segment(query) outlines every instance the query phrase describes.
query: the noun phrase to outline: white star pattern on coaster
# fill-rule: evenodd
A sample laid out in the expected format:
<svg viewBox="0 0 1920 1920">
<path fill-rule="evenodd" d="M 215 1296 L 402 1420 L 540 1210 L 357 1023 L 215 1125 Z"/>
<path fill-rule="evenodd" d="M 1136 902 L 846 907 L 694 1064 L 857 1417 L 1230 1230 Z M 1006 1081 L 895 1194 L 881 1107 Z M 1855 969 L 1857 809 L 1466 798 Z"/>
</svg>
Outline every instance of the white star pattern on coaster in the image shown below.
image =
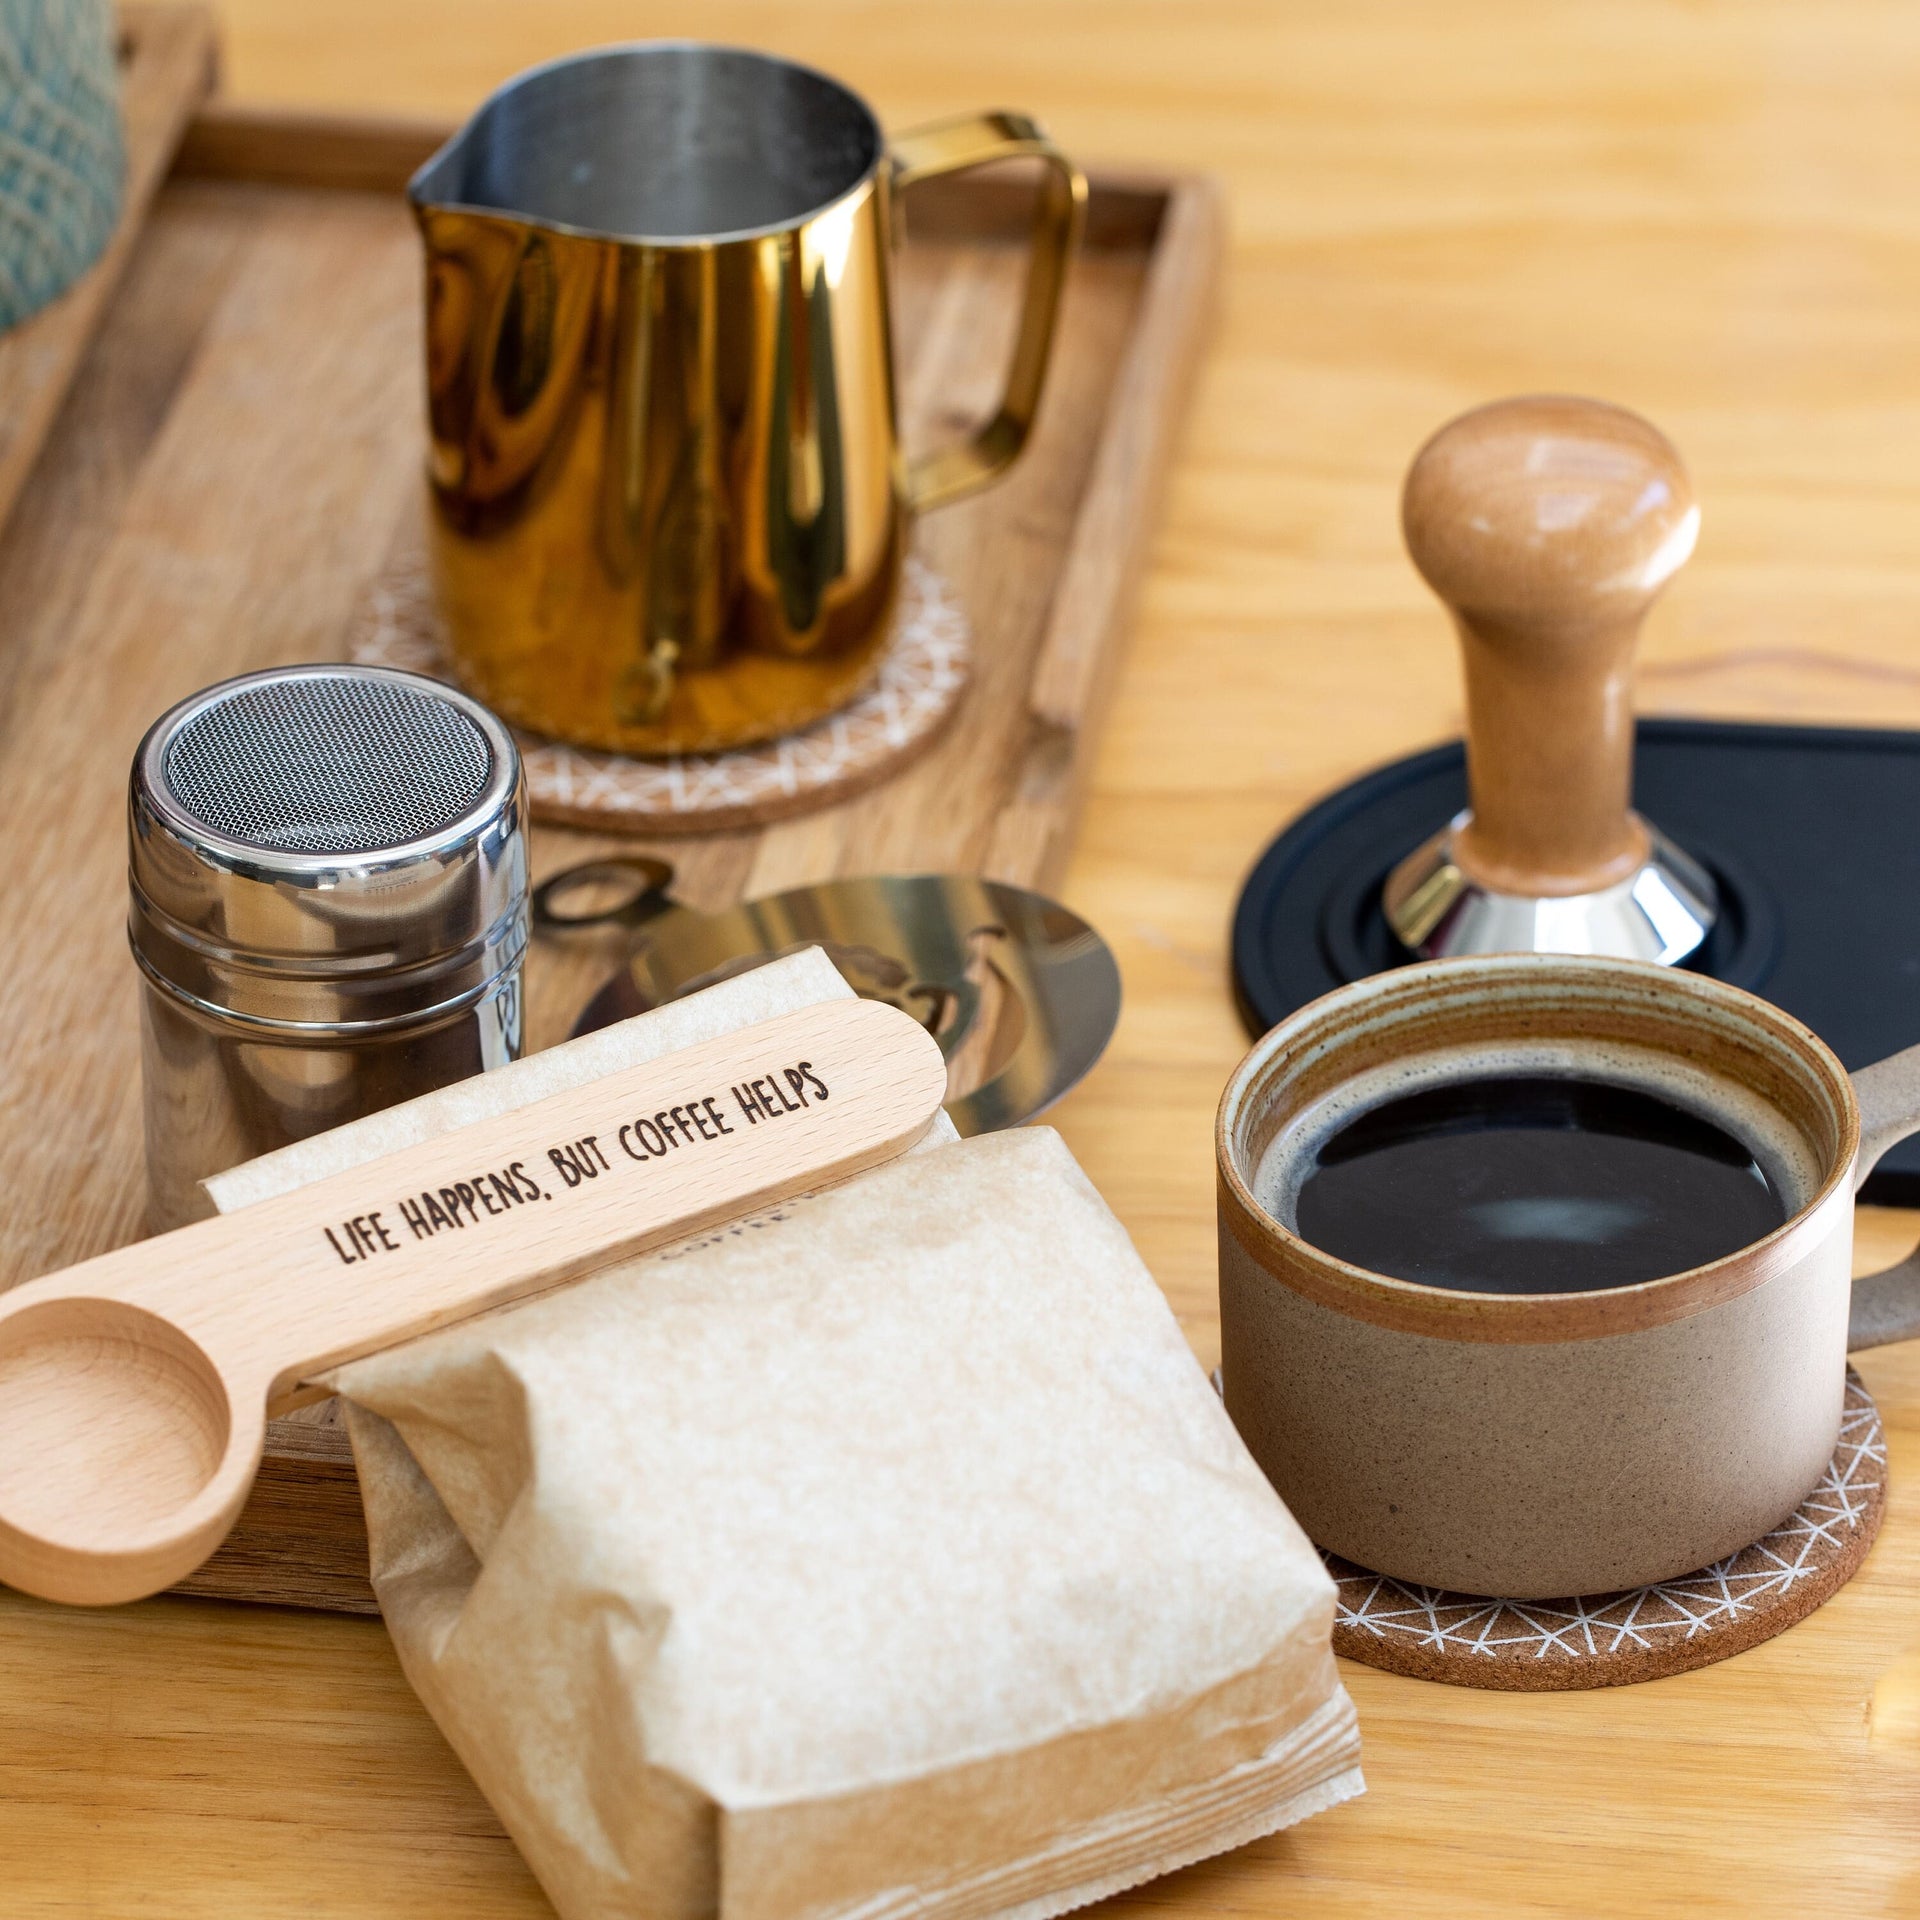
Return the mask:
<svg viewBox="0 0 1920 1920">
<path fill-rule="evenodd" d="M 638 759 L 519 734 L 535 816 L 555 822 L 651 833 L 701 831 L 767 821 L 846 797 L 899 768 L 926 746 L 951 716 L 968 681 L 972 648 L 969 620 L 943 576 L 917 556 L 906 560 L 891 640 L 874 683 L 845 709 L 793 735 L 725 753 Z M 350 659 L 453 680 L 425 569 L 416 555 L 378 580 L 355 618 L 348 649 Z"/>
<path fill-rule="evenodd" d="M 1482 1598 L 1406 1584 L 1322 1552 L 1338 1586 L 1335 1651 L 1371 1665 L 1465 1685 L 1530 1690 L 1595 1687 L 1682 1671 L 1751 1647 L 1802 1618 L 1852 1576 L 1877 1530 L 1885 1496 L 1887 1452 L 1881 1416 L 1858 1377 L 1849 1370 L 1839 1443 L 1824 1476 L 1799 1509 L 1761 1541 L 1707 1568 L 1630 1592 L 1544 1601 Z"/>
</svg>

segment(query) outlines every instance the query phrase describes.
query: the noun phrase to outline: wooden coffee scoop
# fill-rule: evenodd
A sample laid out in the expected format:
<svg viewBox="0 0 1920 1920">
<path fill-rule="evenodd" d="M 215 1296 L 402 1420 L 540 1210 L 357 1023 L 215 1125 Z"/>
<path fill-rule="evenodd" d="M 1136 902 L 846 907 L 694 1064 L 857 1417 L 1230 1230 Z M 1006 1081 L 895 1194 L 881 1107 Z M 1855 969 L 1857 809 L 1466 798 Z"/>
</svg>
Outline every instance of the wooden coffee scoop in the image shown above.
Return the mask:
<svg viewBox="0 0 1920 1920">
<path fill-rule="evenodd" d="M 1467 413 L 1437 432 L 1412 462 L 1403 496 L 1403 530 L 1413 562 L 1451 611 L 1463 650 L 1470 808 L 1394 870 L 1383 893 L 1388 920 L 1405 945 L 1422 956 L 1509 950 L 1597 953 L 1675 962 L 1697 948 L 1715 918 L 1715 890 L 1708 874 L 1632 812 L 1631 658 L 1646 610 L 1693 551 L 1700 517 L 1686 473 L 1672 444 L 1643 418 L 1597 400 L 1547 396 L 1504 400 Z"/>
<path fill-rule="evenodd" d="M 408 1148 L 266 1202 L 115 1251 L 0 1295 L 0 1580 L 48 1599 L 110 1603 L 157 1592 L 192 1570 L 218 1546 L 244 1502 L 259 1462 L 268 1410 L 325 1369 L 570 1279 L 608 1262 L 862 1171 L 912 1146 L 939 1110 L 947 1080 L 938 1044 L 910 1015 L 872 1001 L 842 1000 L 796 1010 Z"/>
</svg>

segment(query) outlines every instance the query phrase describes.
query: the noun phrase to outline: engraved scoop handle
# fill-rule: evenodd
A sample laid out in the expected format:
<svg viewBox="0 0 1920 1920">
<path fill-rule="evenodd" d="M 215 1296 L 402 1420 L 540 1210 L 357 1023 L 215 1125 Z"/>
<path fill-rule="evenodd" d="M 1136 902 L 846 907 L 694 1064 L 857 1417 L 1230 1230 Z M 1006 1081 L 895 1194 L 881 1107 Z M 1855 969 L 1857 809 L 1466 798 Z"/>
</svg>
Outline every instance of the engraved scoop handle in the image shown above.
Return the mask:
<svg viewBox="0 0 1920 1920">
<path fill-rule="evenodd" d="M 946 1093 L 939 1045 L 905 1012 L 851 999 L 793 1011 L 448 1134 L 241 1211 L 145 1241 L 22 1286 L 0 1298 L 0 1580 L 50 1599 L 99 1604 L 151 1594 L 193 1570 L 225 1537 L 257 1470 L 269 1404 L 333 1366 L 563 1282 L 595 1267 L 859 1172 L 904 1151 L 923 1135 Z"/>
</svg>

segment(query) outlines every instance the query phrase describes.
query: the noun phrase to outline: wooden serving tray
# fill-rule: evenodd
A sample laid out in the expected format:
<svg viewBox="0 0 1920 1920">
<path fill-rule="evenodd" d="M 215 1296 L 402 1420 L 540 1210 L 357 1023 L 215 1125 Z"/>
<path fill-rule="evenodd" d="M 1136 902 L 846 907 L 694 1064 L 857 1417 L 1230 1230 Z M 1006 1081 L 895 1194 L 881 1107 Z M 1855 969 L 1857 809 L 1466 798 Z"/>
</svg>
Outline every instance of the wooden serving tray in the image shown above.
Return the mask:
<svg viewBox="0 0 1920 1920">
<path fill-rule="evenodd" d="M 420 258 L 400 186 L 445 130 L 254 112 L 214 102 L 192 119 L 69 396 L 0 540 L 0 805 L 20 860 L 0 898 L 0 1021 L 10 1054 L 0 1085 L 0 1286 L 48 1272 L 138 1236 L 144 1206 L 135 976 L 125 945 L 125 780 L 137 738 L 159 711 L 204 683 L 269 664 L 340 656 L 350 619 L 413 510 L 421 483 Z M 962 596 L 976 632 L 975 682 L 956 721 L 927 756 L 879 789 L 796 819 L 671 845 L 678 897 L 704 907 L 839 874 L 957 868 L 1045 890 L 1059 882 L 1216 282 L 1220 199 L 1210 180 L 1097 171 L 1049 393 L 1029 452 L 1005 484 L 923 523 L 922 548 Z M 902 426 L 910 446 L 958 433 L 997 393 L 1022 271 L 1026 183 L 982 174 L 916 190 L 897 280 Z M 344 1435 L 324 1408 L 275 1425 L 255 1494 L 229 1544 L 186 1584 L 191 1592 L 371 1612 L 360 1507 Z M 622 953 L 618 938 L 535 949 L 528 968 L 529 1045 L 554 1043 Z M 535 836 L 536 876 L 618 842 L 546 828 Z"/>
</svg>

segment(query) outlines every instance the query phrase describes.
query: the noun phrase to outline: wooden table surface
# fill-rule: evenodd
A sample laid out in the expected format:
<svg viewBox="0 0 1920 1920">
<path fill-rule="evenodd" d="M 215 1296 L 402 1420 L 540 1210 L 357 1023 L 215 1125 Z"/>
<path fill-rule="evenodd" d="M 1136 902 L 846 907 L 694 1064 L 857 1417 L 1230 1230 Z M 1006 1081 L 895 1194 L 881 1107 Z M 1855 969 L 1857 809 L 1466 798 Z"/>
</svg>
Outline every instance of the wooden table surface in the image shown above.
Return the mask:
<svg viewBox="0 0 1920 1920">
<path fill-rule="evenodd" d="M 1920 726 L 1920 11 L 1894 0 L 1423 0 L 890 0 L 331 0 L 225 0 L 229 87 L 242 96 L 455 115 L 521 65 L 590 42 L 667 32 L 759 44 L 824 65 L 864 90 L 893 124 L 988 104 L 1033 109 L 1080 155 L 1212 168 L 1229 183 L 1233 240 L 1223 327 L 1200 389 L 1067 894 L 1119 950 L 1129 1000 L 1113 1051 L 1058 1121 L 1163 1282 L 1203 1359 L 1216 1355 L 1210 1114 L 1244 1040 L 1228 996 L 1224 935 L 1237 883 L 1267 837 L 1308 799 L 1368 766 L 1458 730 L 1453 645 L 1398 548 L 1396 486 L 1415 444 L 1452 411 L 1500 393 L 1553 387 L 1602 394 L 1650 413 L 1686 453 L 1706 509 L 1700 555 L 1652 621 L 1640 697 L 1651 710 Z M 1807 1624 L 1730 1664 L 1632 1690 L 1555 1698 L 1473 1693 L 1346 1669 L 1365 1730 L 1366 1799 L 1115 1903 L 1141 1913 L 1420 1915 L 1733 1911 L 1920 1915 L 1920 1349 L 1873 1352 L 1862 1368 L 1890 1423 L 1894 1483 L 1888 1523 L 1862 1577 Z M 0 1596 L 0 1911 L 8 1915 L 507 1916 L 547 1911 L 526 1869 L 407 1688 L 377 1623 L 167 1600 L 93 1616 Z M 1866 1217 L 1861 1265 L 1878 1265 L 1916 1238 L 1910 1219 Z"/>
</svg>

